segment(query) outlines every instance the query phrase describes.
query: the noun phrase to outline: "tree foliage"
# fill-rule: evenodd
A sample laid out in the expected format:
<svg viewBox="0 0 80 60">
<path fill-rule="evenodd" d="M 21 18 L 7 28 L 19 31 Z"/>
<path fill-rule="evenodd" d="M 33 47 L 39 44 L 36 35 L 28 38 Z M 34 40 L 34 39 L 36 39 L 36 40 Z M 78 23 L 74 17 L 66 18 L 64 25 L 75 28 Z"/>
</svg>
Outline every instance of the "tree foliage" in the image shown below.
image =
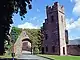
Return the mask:
<svg viewBox="0 0 80 60">
<path fill-rule="evenodd" d="M 39 53 L 41 46 L 41 34 L 40 29 L 24 29 L 32 42 L 32 46 L 34 54 L 35 53 Z M 12 30 L 13 33 L 13 30 L 18 34 L 14 34 L 18 36 L 19 36 L 21 32 L 22 29 L 15 27 L 13 27 Z M 16 40 L 17 40 L 17 39 L 16 38 Z"/>
<path fill-rule="evenodd" d="M 31 3 L 32 0 L 1 0 L 0 5 L 0 34 L 1 32 L 0 37 L 0 55 L 3 55 L 4 51 L 4 42 L 7 38 L 7 35 L 9 35 L 10 24 L 14 23 L 13 22 L 12 18 L 14 13 L 18 13 L 19 12 L 20 17 L 21 15 L 21 19 L 23 19 L 25 14 L 27 13 L 27 10 L 26 5 L 30 10 L 32 8 Z"/>
<path fill-rule="evenodd" d="M 22 30 L 23 29 L 20 29 L 16 27 L 12 27 L 12 29 L 10 34 L 12 41 L 13 39 L 15 43 L 16 41 Z M 13 36 L 13 34 L 14 34 L 14 35 Z"/>
</svg>

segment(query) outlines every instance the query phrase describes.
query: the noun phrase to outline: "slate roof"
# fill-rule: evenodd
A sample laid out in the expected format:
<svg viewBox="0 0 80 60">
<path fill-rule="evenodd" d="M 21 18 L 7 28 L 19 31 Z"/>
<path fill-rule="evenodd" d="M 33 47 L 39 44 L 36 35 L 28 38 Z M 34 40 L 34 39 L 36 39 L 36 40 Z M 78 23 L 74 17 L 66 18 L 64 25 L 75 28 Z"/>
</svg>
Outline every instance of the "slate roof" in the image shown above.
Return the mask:
<svg viewBox="0 0 80 60">
<path fill-rule="evenodd" d="M 68 46 L 69 45 L 80 45 L 80 39 L 77 39 L 73 40 L 69 40 Z"/>
</svg>

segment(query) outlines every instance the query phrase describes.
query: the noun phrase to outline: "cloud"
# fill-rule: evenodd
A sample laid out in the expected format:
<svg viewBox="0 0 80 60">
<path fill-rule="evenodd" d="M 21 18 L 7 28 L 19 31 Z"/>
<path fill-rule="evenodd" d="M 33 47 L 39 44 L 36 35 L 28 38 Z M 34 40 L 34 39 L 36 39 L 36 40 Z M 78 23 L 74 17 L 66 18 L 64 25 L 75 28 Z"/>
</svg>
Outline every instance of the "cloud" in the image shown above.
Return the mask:
<svg viewBox="0 0 80 60">
<path fill-rule="evenodd" d="M 31 23 L 27 22 L 23 23 L 25 24 L 18 25 L 18 28 L 20 28 L 27 29 L 25 28 L 34 29 L 39 29 L 41 27 L 36 26 Z"/>
<path fill-rule="evenodd" d="M 75 29 L 80 29 L 80 18 L 78 18 L 75 22 L 72 18 L 70 19 L 66 19 L 67 23 L 66 24 L 66 29 L 71 30 L 77 28 Z"/>
<path fill-rule="evenodd" d="M 69 39 L 70 40 L 80 39 L 80 36 L 70 36 Z"/>
<path fill-rule="evenodd" d="M 73 18 L 69 19 L 66 19 L 66 29 L 68 30 L 73 29 L 73 25 L 72 27 L 73 21 L 72 23 L 73 19 Z"/>
<path fill-rule="evenodd" d="M 69 0 L 72 2 L 74 0 Z"/>
<path fill-rule="evenodd" d="M 38 17 L 33 17 L 32 20 L 36 20 L 37 18 Z"/>
<path fill-rule="evenodd" d="M 76 20 L 75 21 L 72 17 L 71 19 L 66 19 L 66 28 L 68 31 L 69 36 L 69 40 L 79 39 L 80 37 L 80 33 L 79 35 L 80 31 L 80 18 L 79 18 Z"/>
<path fill-rule="evenodd" d="M 80 16 L 80 0 L 74 0 L 75 4 L 73 9 L 73 13 L 79 16 Z"/>
<path fill-rule="evenodd" d="M 42 23 L 45 23 L 45 20 L 43 20 Z"/>
<path fill-rule="evenodd" d="M 38 10 L 37 8 L 37 12 L 40 12 L 39 8 Z"/>
<path fill-rule="evenodd" d="M 36 20 L 37 18 L 38 17 L 33 17 L 29 20 Z"/>
<path fill-rule="evenodd" d="M 66 19 L 67 23 L 66 25 L 67 25 L 66 29 L 67 27 L 69 34 L 69 40 L 80 39 L 80 33 L 79 35 L 80 31 L 80 16 L 79 18 L 80 14 L 80 0 L 70 0 L 73 4 L 74 2 L 74 6 L 72 11 L 74 15 L 78 16 L 78 18 L 79 19 L 75 20 L 71 18 L 72 19 Z"/>
</svg>

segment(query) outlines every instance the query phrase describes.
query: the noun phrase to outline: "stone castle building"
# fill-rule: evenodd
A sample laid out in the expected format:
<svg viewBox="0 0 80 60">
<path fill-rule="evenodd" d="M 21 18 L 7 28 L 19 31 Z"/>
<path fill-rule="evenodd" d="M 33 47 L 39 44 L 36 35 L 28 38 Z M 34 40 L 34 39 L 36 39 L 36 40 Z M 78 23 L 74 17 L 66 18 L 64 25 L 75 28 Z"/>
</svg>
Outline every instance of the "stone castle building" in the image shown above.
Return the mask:
<svg viewBox="0 0 80 60">
<path fill-rule="evenodd" d="M 68 30 L 67 32 L 66 27 L 65 16 L 64 7 L 58 4 L 60 3 L 56 2 L 52 5 L 54 6 L 46 6 L 46 10 L 47 18 L 45 19 L 45 23 L 43 23 L 43 26 L 41 30 L 43 35 L 42 44 L 42 53 L 47 54 L 63 55 L 67 55 L 67 46 L 68 40 L 67 42 L 68 38 Z"/>
</svg>

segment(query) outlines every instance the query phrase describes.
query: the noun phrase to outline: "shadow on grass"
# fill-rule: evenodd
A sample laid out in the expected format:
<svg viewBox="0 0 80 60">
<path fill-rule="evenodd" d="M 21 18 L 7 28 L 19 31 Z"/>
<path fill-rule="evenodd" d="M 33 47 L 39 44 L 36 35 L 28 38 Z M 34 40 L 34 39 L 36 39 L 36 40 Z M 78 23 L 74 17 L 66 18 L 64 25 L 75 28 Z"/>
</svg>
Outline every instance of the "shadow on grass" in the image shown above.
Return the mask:
<svg viewBox="0 0 80 60">
<path fill-rule="evenodd" d="M 0 60 L 13 60 L 12 58 L 0 58 Z M 17 60 L 16 57 L 14 60 Z"/>
</svg>

